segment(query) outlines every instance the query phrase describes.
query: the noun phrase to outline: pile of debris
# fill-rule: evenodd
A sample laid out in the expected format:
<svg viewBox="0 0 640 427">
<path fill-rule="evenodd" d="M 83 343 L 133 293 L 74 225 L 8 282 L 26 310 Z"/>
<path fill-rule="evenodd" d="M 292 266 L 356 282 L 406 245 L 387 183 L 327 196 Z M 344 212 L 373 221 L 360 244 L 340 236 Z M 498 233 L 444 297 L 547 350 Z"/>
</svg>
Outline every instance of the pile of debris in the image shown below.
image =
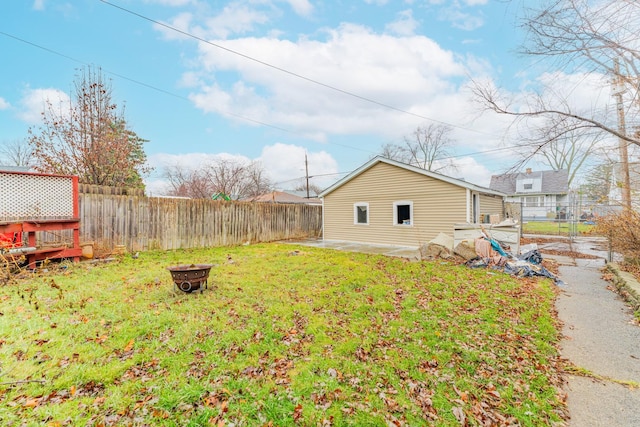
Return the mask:
<svg viewBox="0 0 640 427">
<path fill-rule="evenodd" d="M 454 246 L 454 238 L 442 233 L 428 243 L 420 247 L 420 254 L 422 259 L 433 259 L 440 258 L 447 259 L 458 257 L 464 260 L 466 265 L 472 268 L 489 268 L 502 271 L 516 277 L 524 277 L 541 276 L 551 278 L 557 286 L 565 285 L 563 281 L 545 268 L 542 264 L 543 259 L 535 243 L 519 247 L 519 253 L 511 253 L 508 246 L 492 238 L 482 225 L 480 236 L 472 239 L 464 239 Z"/>
</svg>

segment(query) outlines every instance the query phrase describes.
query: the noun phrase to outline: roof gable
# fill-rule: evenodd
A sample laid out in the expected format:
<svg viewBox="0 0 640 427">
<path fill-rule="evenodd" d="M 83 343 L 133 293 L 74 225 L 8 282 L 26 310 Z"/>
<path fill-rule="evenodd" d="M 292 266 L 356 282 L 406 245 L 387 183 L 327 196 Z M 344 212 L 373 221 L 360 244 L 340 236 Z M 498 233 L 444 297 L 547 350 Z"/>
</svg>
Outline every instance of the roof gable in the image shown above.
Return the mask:
<svg viewBox="0 0 640 427">
<path fill-rule="evenodd" d="M 386 158 L 381 156 L 377 156 L 335 183 L 320 193 L 318 197 L 323 197 L 337 189 L 370 169 L 377 164 L 383 163 L 395 166 L 411 172 L 415 173 L 448 183 L 471 190 L 493 195 L 502 196 L 506 195 L 502 192 L 476 185 L 462 180 L 450 177 L 400 162 Z"/>
<path fill-rule="evenodd" d="M 517 194 L 537 193 L 556 194 L 564 194 L 568 193 L 568 170 L 556 170 L 538 171 L 526 173 L 517 173 L 498 175 L 493 175 L 491 178 L 490 189 L 512 195 Z M 531 184 L 530 188 L 525 188 L 524 184 Z"/>
</svg>

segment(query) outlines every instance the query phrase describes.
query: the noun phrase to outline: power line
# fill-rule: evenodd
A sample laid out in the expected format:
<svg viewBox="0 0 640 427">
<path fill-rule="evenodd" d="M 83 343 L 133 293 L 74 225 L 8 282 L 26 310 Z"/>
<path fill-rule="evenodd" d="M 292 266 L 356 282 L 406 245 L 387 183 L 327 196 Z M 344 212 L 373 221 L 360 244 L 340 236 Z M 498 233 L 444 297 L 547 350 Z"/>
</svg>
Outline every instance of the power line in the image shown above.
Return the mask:
<svg viewBox="0 0 640 427">
<path fill-rule="evenodd" d="M 496 136 L 472 129 L 435 119 L 405 110 L 355 93 L 320 81 L 283 68 L 243 53 L 226 47 L 172 26 L 121 6 L 117 5 L 106 0 L 99 0 L 103 3 L 157 25 L 217 48 L 228 52 L 270 68 L 311 83 L 340 93 L 363 101 L 367 102 L 404 114 L 448 126 L 488 136 Z"/>
<path fill-rule="evenodd" d="M 166 90 L 126 76 L 118 73 L 103 69 L 107 73 L 122 79 L 185 101 L 191 102 L 188 98 Z M 0 34 L 56 55 L 65 58 L 83 65 L 89 65 L 89 64 L 60 52 L 29 41 L 13 35 L 0 31 Z M 510 146 L 468 153 L 453 155 L 442 158 L 443 160 L 478 155 L 509 150 L 520 147 L 518 144 Z M 221 113 L 230 115 L 234 117 L 264 126 L 276 129 L 284 132 L 302 135 L 298 132 L 294 131 L 236 114 L 226 111 L 221 111 Z M 376 151 L 367 150 L 354 147 L 348 145 L 330 142 L 330 144 L 365 152 L 375 154 Z M 558 139 L 570 139 L 566 136 Z M 338 175 L 342 173 L 329 174 L 330 175 Z M 325 175 L 315 175 L 311 177 L 323 176 Z"/>
<path fill-rule="evenodd" d="M 102 68 L 103 72 L 121 79 L 176 98 L 189 102 L 192 102 L 188 98 L 158 87 L 130 77 Z M 0 31 L 0 34 L 26 44 L 72 61 L 82 65 L 88 66 L 92 64 L 86 62 L 70 56 L 53 49 L 41 45 L 2 31 Z M 224 110 L 218 110 L 219 113 L 228 115 L 263 126 L 304 137 L 302 133 L 264 122 Z M 351 146 L 334 142 L 329 142 L 329 144 L 367 153 L 375 154 L 379 151 L 374 151 Z M 504 151 L 513 147 L 507 147 L 459 155 L 450 156 L 446 158 L 451 158 L 462 157 L 475 154 L 482 154 L 497 151 Z"/>
<path fill-rule="evenodd" d="M 100 67 L 105 73 L 164 94 L 189 102 L 192 102 L 188 98 L 149 84 Z M 225 110 L 218 110 L 218 113 L 231 116 L 242 120 L 298 136 L 307 137 L 304 133 L 285 128 L 241 115 Z M 85 66 L 89 66 L 90 64 L 81 60 L 72 57 L 60 52 L 35 43 L 2 31 L 0 31 L 0 34 L 50 53 L 78 63 Z M 329 144 L 367 153 L 376 153 L 373 151 L 334 142 L 328 142 Z"/>
<path fill-rule="evenodd" d="M 115 76 L 119 78 L 148 88 L 185 101 L 192 102 L 188 98 L 149 84 L 105 69 L 101 67 L 102 70 L 108 74 Z M 21 42 L 43 50 L 64 58 L 86 66 L 90 66 L 90 64 L 57 51 L 29 41 L 2 31 L 0 31 L 0 34 Z M 284 132 L 303 136 L 300 132 L 295 131 L 244 116 L 224 110 L 218 110 L 219 113 L 228 115 L 250 122 L 263 126 L 275 129 Z"/>
<path fill-rule="evenodd" d="M 109 70 L 102 69 L 107 73 L 116 77 L 164 94 L 189 102 L 191 102 L 191 100 L 183 96 L 144 82 L 126 76 Z M 83 65 L 91 65 L 83 61 L 55 50 L 7 33 L 0 30 L 0 34 L 26 44 Z M 223 110 L 218 110 L 219 113 L 228 115 L 243 120 L 287 133 L 303 136 L 302 133 L 288 129 L 275 125 Z M 479 155 L 495 152 L 505 151 L 521 147 L 517 145 L 510 146 L 468 153 L 454 155 L 443 158 L 441 160 Z M 280 69 L 282 71 L 310 81 L 368 101 L 368 99 L 324 84 L 302 76 L 299 76 L 286 70 Z M 373 154 L 378 152 L 333 142 L 329 142 L 329 144 Z M 137 14 L 103 0 L 102 2 L 135 15 Z M 220 46 L 213 45 L 256 61 L 261 62 L 252 58 Z M 143 18 L 152 22 L 157 22 L 140 15 Z M 459 126 L 455 126 L 464 130 L 472 130 Z M 387 105 L 372 101 L 372 102 L 383 106 Z M 390 107 L 391 108 L 405 113 L 405 111 Z M 278 69 L 277 67 L 264 63 L 266 65 Z M 174 30 L 189 35 L 175 28 Z M 485 135 L 494 136 L 481 132 L 477 132 Z M 206 41 L 194 36 L 193 37 L 206 42 Z M 412 115 L 415 113 L 406 112 Z M 165 24 L 158 23 L 160 26 Z"/>
<path fill-rule="evenodd" d="M 124 12 L 132 15 L 185 36 L 241 57 L 248 60 L 303 80 L 357 99 L 367 102 L 398 112 L 466 131 L 471 132 L 490 137 L 496 137 L 496 134 L 491 134 L 474 129 L 442 121 L 405 110 L 355 93 L 320 81 L 272 64 L 249 55 L 224 46 L 182 30 L 165 23 L 118 5 L 106 0 L 99 0 L 105 4 L 111 6 Z M 578 85 L 575 85 L 571 92 L 575 90 Z M 344 147 L 355 149 L 354 147 L 346 146 Z M 586 75 L 582 79 L 583 82 L 587 77 Z"/>
</svg>

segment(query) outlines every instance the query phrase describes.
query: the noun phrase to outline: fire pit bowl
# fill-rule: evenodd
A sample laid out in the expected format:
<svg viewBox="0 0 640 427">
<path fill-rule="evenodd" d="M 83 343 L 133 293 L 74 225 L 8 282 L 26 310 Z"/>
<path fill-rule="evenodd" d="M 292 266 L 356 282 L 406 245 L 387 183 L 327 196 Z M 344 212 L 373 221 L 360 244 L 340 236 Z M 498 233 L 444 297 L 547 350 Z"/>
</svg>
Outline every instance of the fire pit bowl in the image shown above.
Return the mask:
<svg viewBox="0 0 640 427">
<path fill-rule="evenodd" d="M 207 283 L 210 271 L 213 266 L 212 264 L 192 264 L 188 265 L 183 265 L 172 266 L 167 268 L 170 272 L 175 286 L 184 292 L 189 293 L 193 291 L 200 290 L 202 293 L 203 287 L 208 287 Z"/>
</svg>

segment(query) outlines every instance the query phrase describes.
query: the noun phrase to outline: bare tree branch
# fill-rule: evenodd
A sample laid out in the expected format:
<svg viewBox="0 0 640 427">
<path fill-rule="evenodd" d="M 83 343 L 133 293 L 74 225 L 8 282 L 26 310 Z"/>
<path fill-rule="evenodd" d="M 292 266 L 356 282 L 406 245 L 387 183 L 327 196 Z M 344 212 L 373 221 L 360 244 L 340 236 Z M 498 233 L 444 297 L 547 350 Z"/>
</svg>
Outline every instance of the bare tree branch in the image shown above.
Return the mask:
<svg viewBox="0 0 640 427">
<path fill-rule="evenodd" d="M 387 144 L 382 147 L 382 155 L 391 159 L 396 160 L 428 170 L 433 171 L 438 171 L 446 168 L 455 169 L 450 161 L 446 160 L 450 155 L 450 149 L 454 141 L 449 136 L 452 130 L 449 126 L 441 124 L 430 124 L 426 126 L 419 127 L 413 132 L 411 137 L 404 137 L 404 144 Z"/>
<path fill-rule="evenodd" d="M 270 192 L 271 184 L 261 164 L 257 162 L 250 162 L 246 163 L 233 160 L 220 159 L 194 169 L 183 166 L 175 165 L 164 168 L 164 175 L 171 187 L 170 195 L 197 198 L 210 198 L 219 192 L 235 199 L 243 199 Z"/>
<path fill-rule="evenodd" d="M 640 2 L 627 0 L 547 0 L 527 9 L 522 23 L 528 38 L 520 53 L 538 58 L 542 61 L 548 60 L 555 71 L 569 75 L 575 73 L 597 77 L 608 76 L 627 89 L 625 113 L 628 117 L 639 115 L 640 59 L 640 40 L 636 34 L 640 24 Z M 473 81 L 470 86 L 475 100 L 480 103 L 484 111 L 490 111 L 513 118 L 511 126 L 529 131 L 538 128 L 533 137 L 524 135 L 523 151 L 527 159 L 540 155 L 545 156 L 550 161 L 549 153 L 554 152 L 563 165 L 572 157 L 572 165 L 581 166 L 587 159 L 578 160 L 578 151 L 593 150 L 605 140 L 616 138 L 635 146 L 640 146 L 638 133 L 619 128 L 617 114 L 614 110 L 601 112 L 589 111 L 588 106 L 571 104 L 568 95 L 555 92 L 547 85 L 531 93 L 523 100 L 517 104 L 506 98 L 502 92 L 490 84 Z M 580 150 L 572 151 L 570 146 L 561 142 L 568 138 L 581 146 Z"/>
<path fill-rule="evenodd" d="M 3 144 L 2 149 L 0 149 L 0 162 L 8 166 L 30 167 L 34 165 L 34 160 L 33 152 L 26 139 L 21 140 L 17 138 L 16 140 L 10 141 Z"/>
</svg>

